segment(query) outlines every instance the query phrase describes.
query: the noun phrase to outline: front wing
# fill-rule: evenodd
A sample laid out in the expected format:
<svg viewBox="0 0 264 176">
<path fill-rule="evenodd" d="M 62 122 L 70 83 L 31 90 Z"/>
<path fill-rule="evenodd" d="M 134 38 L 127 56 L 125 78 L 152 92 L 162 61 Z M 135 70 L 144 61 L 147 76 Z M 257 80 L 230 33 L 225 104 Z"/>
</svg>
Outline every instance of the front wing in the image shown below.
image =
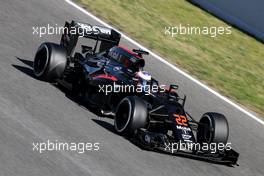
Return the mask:
<svg viewBox="0 0 264 176">
<path fill-rule="evenodd" d="M 183 151 L 179 150 L 175 151 L 168 150 L 165 144 L 167 142 L 169 142 L 167 138 L 164 134 L 150 132 L 142 130 L 138 130 L 134 137 L 129 139 L 131 142 L 143 149 L 146 150 L 154 151 L 171 155 L 184 157 L 198 160 L 205 161 L 217 164 L 221 164 L 229 166 L 233 166 L 236 165 L 238 166 L 237 162 L 239 155 L 239 153 L 238 153 L 232 149 L 223 151 L 222 152 L 214 153 L 199 151 Z M 151 135 L 155 135 L 153 136 L 160 138 L 157 140 L 152 140 L 148 137 L 145 136 L 149 136 Z"/>
</svg>

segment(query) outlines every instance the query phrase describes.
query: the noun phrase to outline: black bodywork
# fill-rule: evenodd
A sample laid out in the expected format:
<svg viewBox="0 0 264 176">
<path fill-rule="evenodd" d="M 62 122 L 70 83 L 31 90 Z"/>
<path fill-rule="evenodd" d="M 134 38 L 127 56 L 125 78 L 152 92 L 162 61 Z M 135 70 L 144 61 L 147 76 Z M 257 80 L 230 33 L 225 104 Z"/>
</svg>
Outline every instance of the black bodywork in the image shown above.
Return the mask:
<svg viewBox="0 0 264 176">
<path fill-rule="evenodd" d="M 89 105 L 100 109 L 102 114 L 114 116 L 117 107 L 119 103 L 124 97 L 131 96 L 135 96 L 139 97 L 146 103 L 148 110 L 148 122 L 144 128 L 138 129 L 134 135 L 129 140 L 147 150 L 156 150 L 162 152 L 215 162 L 229 165 L 233 165 L 237 163 L 238 153 L 232 150 L 213 153 L 209 151 L 196 150 L 188 151 L 182 151 L 178 150 L 173 152 L 168 148 L 168 144 L 181 142 L 190 143 L 197 143 L 195 135 L 199 125 L 203 125 L 193 119 L 184 109 L 186 97 L 181 98 L 177 93 L 178 85 L 171 85 L 164 91 L 151 92 L 149 95 L 141 92 L 111 92 L 107 94 L 99 90 L 103 86 L 116 84 L 119 85 L 137 85 L 137 80 L 135 77 L 136 72 L 143 68 L 145 63 L 143 55 L 148 53 L 141 50 L 130 51 L 124 48 L 119 46 L 120 34 L 112 29 L 80 23 L 73 21 L 70 23 L 66 22 L 65 27 L 69 30 L 66 30 L 62 37 L 60 45 L 65 48 L 67 55 L 67 63 L 63 75 L 57 81 L 72 91 L 74 96 L 80 97 L 82 102 Z M 95 41 L 95 46 L 81 45 L 81 52 L 75 52 L 76 46 L 80 35 L 76 34 L 70 34 L 69 31 L 72 28 L 79 28 L 83 33 L 83 37 Z M 158 81 L 152 78 L 150 85 L 159 85 Z"/>
</svg>

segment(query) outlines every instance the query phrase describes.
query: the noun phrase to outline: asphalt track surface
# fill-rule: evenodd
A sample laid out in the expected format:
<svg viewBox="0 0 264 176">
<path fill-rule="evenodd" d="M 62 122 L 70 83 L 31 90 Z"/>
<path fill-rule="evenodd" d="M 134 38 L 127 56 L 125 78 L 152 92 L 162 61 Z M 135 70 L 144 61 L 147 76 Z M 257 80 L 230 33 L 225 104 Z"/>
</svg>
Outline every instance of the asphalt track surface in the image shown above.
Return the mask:
<svg viewBox="0 0 264 176">
<path fill-rule="evenodd" d="M 74 176 L 93 175 L 106 176 L 111 175 L 115 176 L 124 175 L 149 175 L 162 176 L 166 175 L 197 176 L 207 175 L 220 176 L 224 175 L 229 176 L 264 176 L 263 164 L 264 158 L 264 150 L 263 146 L 264 140 L 264 126 L 239 111 L 193 82 L 178 74 L 174 70 L 151 57 L 146 58 L 146 70 L 150 71 L 160 80 L 164 83 L 179 83 L 181 90 L 188 96 L 186 108 L 197 120 L 205 111 L 215 111 L 225 114 L 229 120 L 230 130 L 230 139 L 233 148 L 241 154 L 239 161 L 240 166 L 234 168 L 180 157 L 175 157 L 142 150 L 125 139 L 115 134 L 112 126 L 113 120 L 99 117 L 79 105 L 67 97 L 63 91 L 48 83 L 42 82 L 33 78 L 31 66 L 35 51 L 41 42 L 46 41 L 59 42 L 59 36 L 45 36 L 41 38 L 33 34 L 32 26 L 41 26 L 49 24 L 63 25 L 65 20 L 75 19 L 93 24 L 98 23 L 91 19 L 62 0 L 55 1 L 49 0 L 42 1 L 28 0 L 0 0 L 0 7 L 0 175 L 8 176 L 15 175 L 25 176 L 48 175 Z M 32 150 L 32 143 L 49 140 L 68 142 L 100 142 L 100 150 L 87 152 L 83 154 L 66 151 L 49 151 L 41 154 Z M 123 40 L 121 44 L 133 49 L 133 45 Z"/>
</svg>

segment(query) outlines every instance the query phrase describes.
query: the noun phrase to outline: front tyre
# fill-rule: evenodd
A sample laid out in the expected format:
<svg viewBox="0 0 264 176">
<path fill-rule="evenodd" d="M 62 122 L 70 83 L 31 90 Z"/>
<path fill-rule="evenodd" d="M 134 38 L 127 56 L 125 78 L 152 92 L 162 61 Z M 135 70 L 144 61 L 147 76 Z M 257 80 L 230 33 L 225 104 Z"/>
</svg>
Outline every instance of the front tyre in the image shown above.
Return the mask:
<svg viewBox="0 0 264 176">
<path fill-rule="evenodd" d="M 227 120 L 225 116 L 221 114 L 212 112 L 208 112 L 203 115 L 199 122 L 197 134 L 197 142 L 200 143 L 221 143 L 226 144 L 228 139 L 229 133 L 229 128 Z"/>
<path fill-rule="evenodd" d="M 37 51 L 34 59 L 33 68 L 34 75 L 39 79 L 41 80 L 50 82 L 57 79 L 61 77 L 65 69 L 67 60 L 66 51 L 64 47 L 60 45 L 53 43 L 44 43 L 42 44 L 41 44 Z"/>
<path fill-rule="evenodd" d="M 137 129 L 142 128 L 146 126 L 147 122 L 148 113 L 146 105 L 143 100 L 138 97 L 134 96 L 131 96 L 124 98 L 119 104 L 116 111 L 114 123 L 115 129 L 119 134 L 129 136 L 133 135 Z"/>
</svg>

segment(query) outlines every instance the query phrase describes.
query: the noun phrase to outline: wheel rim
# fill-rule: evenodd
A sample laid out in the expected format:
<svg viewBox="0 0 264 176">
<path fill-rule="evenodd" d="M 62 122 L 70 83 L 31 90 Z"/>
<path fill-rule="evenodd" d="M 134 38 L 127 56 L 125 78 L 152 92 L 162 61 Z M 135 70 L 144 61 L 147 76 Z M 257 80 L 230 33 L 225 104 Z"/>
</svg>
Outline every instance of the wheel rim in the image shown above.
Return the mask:
<svg viewBox="0 0 264 176">
<path fill-rule="evenodd" d="M 49 59 L 49 54 L 48 47 L 46 45 L 42 45 L 38 50 L 35 57 L 33 67 L 34 74 L 39 77 L 39 76 L 43 75 L 43 74 L 45 71 L 47 67 Z"/>
<path fill-rule="evenodd" d="M 127 98 L 123 100 L 122 100 L 119 105 L 118 104 L 117 111 L 115 117 L 115 129 L 119 132 L 123 132 L 127 127 L 130 121 L 131 115 L 131 111 L 132 105 L 131 107 L 131 103 Z"/>
<path fill-rule="evenodd" d="M 213 132 L 211 128 L 213 126 L 211 118 L 209 116 L 205 115 L 202 120 L 201 123 L 203 123 L 207 126 L 203 129 L 202 133 L 204 142 L 203 140 L 203 142 L 210 143 L 211 143 L 213 136 Z"/>
</svg>

